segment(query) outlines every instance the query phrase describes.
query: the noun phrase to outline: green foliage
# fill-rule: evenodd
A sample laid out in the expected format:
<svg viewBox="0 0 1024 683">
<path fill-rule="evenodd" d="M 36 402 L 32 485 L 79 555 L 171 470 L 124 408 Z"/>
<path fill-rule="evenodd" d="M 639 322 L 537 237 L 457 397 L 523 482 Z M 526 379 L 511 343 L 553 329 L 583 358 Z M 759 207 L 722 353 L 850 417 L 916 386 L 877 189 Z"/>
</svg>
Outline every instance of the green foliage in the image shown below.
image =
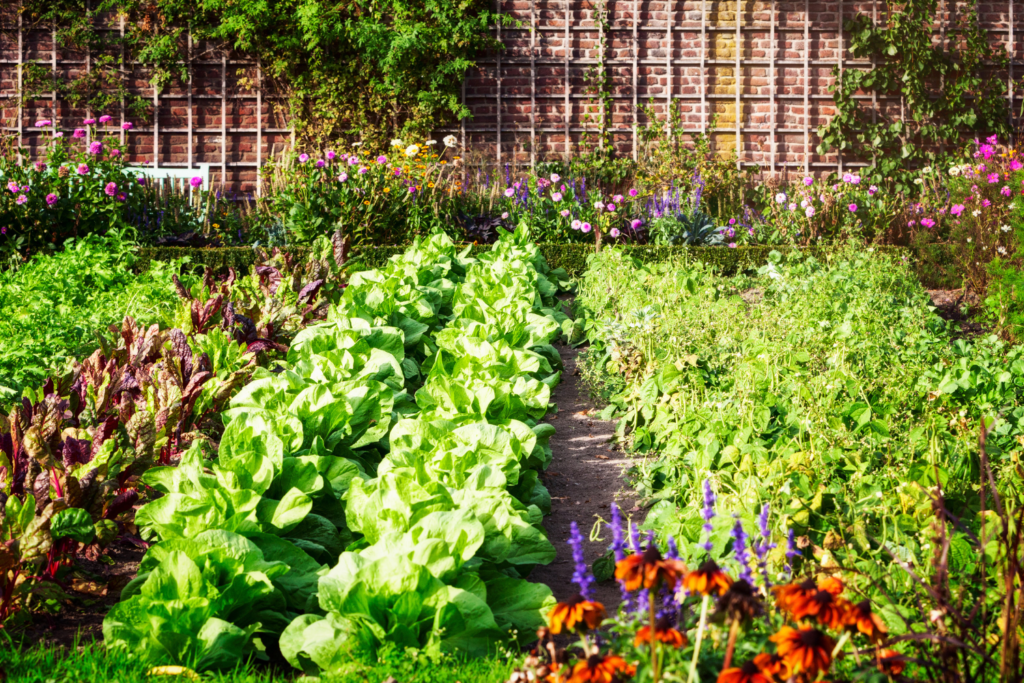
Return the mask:
<svg viewBox="0 0 1024 683">
<path fill-rule="evenodd" d="M 649 224 L 648 231 L 656 245 L 673 246 L 722 246 L 725 242 L 724 235 L 726 228 L 719 229 L 712 218 L 699 209 L 695 208 L 689 214 L 682 212 L 657 218 Z"/>
<path fill-rule="evenodd" d="M 320 0 L 291 0 L 267 4 L 203 0 L 199 3 L 183 0 L 106 0 L 88 3 L 83 0 L 60 0 L 56 2 L 26 2 L 23 14 L 31 22 L 60 25 L 59 40 L 66 47 L 86 48 L 105 56 L 124 48 L 127 60 L 138 60 L 153 70 L 152 84 L 159 89 L 186 80 L 186 61 L 195 57 L 185 53 L 188 35 L 196 45 L 205 41 L 239 51 L 260 62 L 265 82 L 280 82 L 306 139 L 325 141 L 345 136 L 376 142 L 378 146 L 395 133 L 425 135 L 442 122 L 469 114 L 458 98 L 461 81 L 480 51 L 498 46 L 488 33 L 488 24 L 501 20 L 480 0 L 438 0 L 411 4 L 397 0 L 355 0 L 341 6 Z M 117 71 L 117 63 L 109 59 L 97 62 L 92 71 L 61 85 L 81 103 L 103 112 L 127 87 L 127 75 Z M 92 29 L 119 16 L 125 18 L 124 40 L 113 34 Z M 255 71 L 242 73 L 243 82 L 254 83 Z"/>
<path fill-rule="evenodd" d="M 836 82 L 832 88 L 837 114 L 818 130 L 822 140 L 820 154 L 832 150 L 876 164 L 869 174 L 872 183 L 892 182 L 894 190 L 913 192 L 911 169 L 932 164 L 946 165 L 948 148 L 957 149 L 966 132 L 985 135 L 1007 132 L 1009 117 L 1003 72 L 1009 61 L 1004 48 L 995 46 L 979 24 L 976 3 L 972 1 L 950 13 L 955 23 L 947 28 L 943 41 L 935 41 L 934 24 L 939 5 L 938 0 L 907 0 L 889 3 L 879 14 L 881 20 L 877 25 L 863 13 L 844 23 L 850 38 L 849 51 L 859 60 L 875 59 L 875 65 L 870 68 L 833 69 Z M 898 110 L 881 107 L 874 113 L 861 105 L 861 95 L 873 92 L 886 97 L 898 92 L 901 104 Z"/>
<path fill-rule="evenodd" d="M 51 256 L 39 255 L 16 271 L 0 271 L 0 335 L 5 341 L 0 350 L 0 402 L 6 403 L 19 396 L 24 388 L 39 385 L 50 375 L 66 373 L 72 361 L 89 355 L 99 344 L 98 336 L 107 334 L 107 327 L 130 315 L 142 325 L 169 322 L 177 300 L 171 278 L 187 261 L 182 259 L 156 263 L 144 274 L 132 275 L 134 246 L 115 232 L 104 237 L 92 236 L 68 242 L 65 250 Z"/>
</svg>

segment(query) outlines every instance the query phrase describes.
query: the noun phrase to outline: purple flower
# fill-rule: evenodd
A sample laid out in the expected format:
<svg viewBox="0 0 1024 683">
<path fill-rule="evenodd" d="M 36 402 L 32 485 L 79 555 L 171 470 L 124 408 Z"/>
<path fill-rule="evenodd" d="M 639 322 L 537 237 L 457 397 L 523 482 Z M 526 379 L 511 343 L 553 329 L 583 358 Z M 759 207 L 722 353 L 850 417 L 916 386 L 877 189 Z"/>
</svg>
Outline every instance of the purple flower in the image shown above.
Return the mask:
<svg viewBox="0 0 1024 683">
<path fill-rule="evenodd" d="M 112 120 L 112 117 L 108 115 L 103 115 L 99 117 L 99 123 L 101 124 L 109 122 Z"/>
<path fill-rule="evenodd" d="M 768 552 L 777 546 L 770 541 L 771 531 L 769 525 L 770 505 L 765 503 L 758 518 L 759 531 L 761 536 L 761 543 L 755 543 L 754 546 L 755 553 L 758 559 L 758 564 L 762 572 L 766 587 L 770 588 L 771 584 L 767 566 L 767 558 Z"/>
<path fill-rule="evenodd" d="M 97 155 L 101 153 L 103 149 L 103 144 L 99 141 L 94 141 L 90 143 L 89 150 L 89 154 Z"/>
<path fill-rule="evenodd" d="M 986 142 L 991 145 L 997 145 L 998 143 L 998 136 L 996 135 L 992 135 L 986 139 Z"/>
<path fill-rule="evenodd" d="M 849 211 L 852 212 L 856 212 L 858 208 L 856 204 L 852 203 L 848 206 Z"/>
<path fill-rule="evenodd" d="M 753 586 L 754 582 L 750 570 L 750 559 L 747 547 L 747 534 L 743 528 L 738 515 L 735 518 L 735 524 L 732 531 L 733 547 L 733 552 L 736 559 L 740 566 L 739 576 Z"/>
<path fill-rule="evenodd" d="M 16 204 L 21 205 L 27 202 L 28 200 L 27 196 L 23 195 L 19 195 L 16 199 Z"/>
<path fill-rule="evenodd" d="M 386 164 L 387 160 L 387 156 L 381 155 L 376 158 L 376 163 L 381 164 Z"/>
<path fill-rule="evenodd" d="M 134 125 L 130 122 L 126 122 L 121 125 L 123 130 L 128 131 L 132 130 L 133 126 Z"/>
<path fill-rule="evenodd" d="M 635 230 L 639 229 L 642 225 L 642 220 L 640 219 L 633 219 L 630 224 L 632 229 Z"/>
<path fill-rule="evenodd" d="M 989 184 L 994 184 L 999 182 L 1000 178 L 1000 173 L 992 173 L 987 176 L 987 180 Z"/>
<path fill-rule="evenodd" d="M 618 238 L 621 234 L 618 228 L 612 228 L 609 234 L 614 238 Z"/>
<path fill-rule="evenodd" d="M 304 153 L 303 153 L 299 155 L 298 159 L 300 163 L 306 163 L 309 159 L 310 158 L 308 154 Z"/>
<path fill-rule="evenodd" d="M 51 206 L 58 201 L 58 195 L 51 193 L 46 196 L 45 200 L 47 205 Z"/>
<path fill-rule="evenodd" d="M 327 160 L 332 161 L 336 158 L 336 154 L 333 150 L 329 150 L 326 152 L 326 156 Z"/>
<path fill-rule="evenodd" d="M 116 194 L 118 185 L 112 181 L 105 186 L 104 190 L 107 195 L 112 197 Z"/>
<path fill-rule="evenodd" d="M 873 196 L 878 190 L 877 186 L 873 185 L 870 185 L 868 191 L 869 196 Z"/>
<path fill-rule="evenodd" d="M 83 125 L 94 125 L 96 122 L 96 120 L 92 118 L 88 118 L 90 119 L 86 119 L 83 121 Z"/>
<path fill-rule="evenodd" d="M 369 169 L 366 167 L 360 167 L 357 172 L 361 175 L 368 173 Z"/>
<path fill-rule="evenodd" d="M 25 193 L 29 193 L 31 189 L 30 186 L 26 185 L 21 187 L 21 192 Z"/>
<path fill-rule="evenodd" d="M 354 166 L 359 164 L 359 160 L 357 156 L 353 155 L 348 158 L 348 163 L 350 166 Z"/>
<path fill-rule="evenodd" d="M 811 186 L 814 182 L 813 178 L 809 177 L 805 177 L 803 180 L 804 185 L 807 186 Z"/>
<path fill-rule="evenodd" d="M 607 204 L 606 209 L 609 212 L 613 212 L 616 210 L 616 206 L 614 203 L 611 203 Z"/>
<path fill-rule="evenodd" d="M 85 175 L 89 173 L 90 169 L 85 163 L 77 165 L 79 166 L 76 169 L 77 174 L 81 175 Z"/>
<path fill-rule="evenodd" d="M 116 196 L 116 200 L 120 202 L 124 202 L 126 199 L 126 194 L 123 192 L 118 192 Z"/>
<path fill-rule="evenodd" d="M 203 183 L 202 177 L 196 176 L 190 179 L 189 184 L 194 188 L 199 188 Z"/>
<path fill-rule="evenodd" d="M 639 191 L 634 188 L 628 191 L 628 193 L 630 197 L 634 197 L 638 196 L 638 192 Z"/>
<path fill-rule="evenodd" d="M 316 162 L 316 167 L 321 169 L 325 167 L 326 166 L 326 162 L 325 161 L 321 159 Z"/>
<path fill-rule="evenodd" d="M 515 193 L 515 189 L 511 187 L 508 187 L 504 192 L 504 196 L 507 197 L 512 197 Z"/>
<path fill-rule="evenodd" d="M 728 248 L 737 248 L 738 244 L 734 242 L 728 244 Z"/>
<path fill-rule="evenodd" d="M 714 493 L 709 479 L 705 479 L 703 484 L 704 490 L 704 503 L 701 514 L 704 521 L 702 529 L 708 539 L 701 546 L 705 551 L 710 553 L 713 547 L 711 540 L 711 536 L 713 529 L 712 521 L 715 516 L 715 507 L 716 497 Z"/>
<path fill-rule="evenodd" d="M 140 175 L 137 179 L 138 184 L 141 186 L 146 186 L 147 181 L 145 177 Z"/>
<path fill-rule="evenodd" d="M 76 139 L 83 139 L 86 135 L 86 130 L 79 128 L 74 130 L 72 137 Z"/>
<path fill-rule="evenodd" d="M 592 587 L 594 580 L 588 569 L 584 552 L 584 541 L 576 521 L 572 521 L 570 528 L 570 537 L 568 542 L 572 549 L 574 564 L 574 572 L 571 580 L 579 586 L 579 594 L 585 599 L 590 600 L 593 596 Z"/>
</svg>

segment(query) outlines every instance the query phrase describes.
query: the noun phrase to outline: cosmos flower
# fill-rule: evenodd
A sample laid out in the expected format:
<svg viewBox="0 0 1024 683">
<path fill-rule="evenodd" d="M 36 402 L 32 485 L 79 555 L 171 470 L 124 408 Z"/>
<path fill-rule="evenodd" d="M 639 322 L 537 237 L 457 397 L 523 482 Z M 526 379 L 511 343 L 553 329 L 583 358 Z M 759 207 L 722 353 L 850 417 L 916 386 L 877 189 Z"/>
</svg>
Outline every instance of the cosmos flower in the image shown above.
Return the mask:
<svg viewBox="0 0 1024 683">
<path fill-rule="evenodd" d="M 23 195 L 18 195 L 18 196 L 15 201 L 17 205 L 21 205 L 27 202 L 28 200 L 27 196 Z"/>
</svg>

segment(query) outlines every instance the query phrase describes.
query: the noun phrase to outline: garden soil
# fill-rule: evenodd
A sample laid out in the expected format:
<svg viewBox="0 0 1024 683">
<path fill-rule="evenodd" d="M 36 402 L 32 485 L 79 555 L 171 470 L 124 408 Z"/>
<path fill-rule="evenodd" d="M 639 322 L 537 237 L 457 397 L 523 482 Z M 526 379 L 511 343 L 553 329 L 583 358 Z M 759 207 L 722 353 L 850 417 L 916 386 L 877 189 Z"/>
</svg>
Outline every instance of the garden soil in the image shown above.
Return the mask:
<svg viewBox="0 0 1024 683">
<path fill-rule="evenodd" d="M 556 598 L 563 601 L 579 590 L 572 582 L 574 567 L 571 548 L 568 543 L 571 522 L 576 521 L 584 538 L 585 558 L 589 566 L 606 552 L 611 542 L 610 530 L 602 525 L 599 539 L 591 540 L 590 533 L 598 519 L 610 521 L 610 504 L 615 501 L 624 514 L 640 524 L 644 514 L 636 505 L 636 497 L 624 478 L 624 470 L 632 461 L 612 444 L 616 422 L 598 419 L 598 411 L 585 390 L 577 363 L 579 349 L 558 345 L 564 367 L 561 382 L 552 393 L 551 400 L 559 409 L 545 420 L 557 428 L 550 440 L 554 460 L 541 478 L 552 496 L 552 514 L 543 522 L 558 555 L 552 564 L 535 568 L 528 578 L 532 581 L 542 582 L 550 586 Z M 596 599 L 605 605 L 608 614 L 613 614 L 620 600 L 619 586 L 612 579 L 596 586 Z"/>
</svg>

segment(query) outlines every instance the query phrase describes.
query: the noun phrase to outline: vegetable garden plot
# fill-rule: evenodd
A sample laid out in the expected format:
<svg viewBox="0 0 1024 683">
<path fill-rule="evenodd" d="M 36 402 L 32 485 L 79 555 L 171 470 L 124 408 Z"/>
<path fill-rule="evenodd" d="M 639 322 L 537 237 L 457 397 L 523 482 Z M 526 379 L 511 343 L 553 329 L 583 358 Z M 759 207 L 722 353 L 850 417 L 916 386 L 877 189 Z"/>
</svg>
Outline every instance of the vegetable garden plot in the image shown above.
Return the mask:
<svg viewBox="0 0 1024 683">
<path fill-rule="evenodd" d="M 382 269 L 353 275 L 342 301 L 331 309 L 327 322 L 297 334 L 279 371 L 260 369 L 224 412 L 225 430 L 215 462 L 206 465 L 199 444 L 186 453 L 178 467 L 152 468 L 142 480 L 165 494 L 137 511 L 136 524 L 155 543 L 103 627 L 108 646 L 128 648 L 155 663 L 181 663 L 200 668 L 232 665 L 262 643 L 278 639 L 282 654 L 296 667 L 308 672 L 336 669 L 356 651 L 374 650 L 384 642 L 428 651 L 489 652 L 512 631 L 527 634 L 541 624 L 552 599 L 548 588 L 524 580 L 532 566 L 555 556 L 540 523 L 551 502 L 536 475 L 551 458 L 546 442 L 554 428 L 537 423 L 547 412 L 551 386 L 559 381 L 558 356 L 549 345 L 570 323 L 552 308 L 560 273 L 549 271 L 536 249 L 522 234 L 508 237 L 474 262 L 441 235 L 416 245 Z"/>
</svg>

